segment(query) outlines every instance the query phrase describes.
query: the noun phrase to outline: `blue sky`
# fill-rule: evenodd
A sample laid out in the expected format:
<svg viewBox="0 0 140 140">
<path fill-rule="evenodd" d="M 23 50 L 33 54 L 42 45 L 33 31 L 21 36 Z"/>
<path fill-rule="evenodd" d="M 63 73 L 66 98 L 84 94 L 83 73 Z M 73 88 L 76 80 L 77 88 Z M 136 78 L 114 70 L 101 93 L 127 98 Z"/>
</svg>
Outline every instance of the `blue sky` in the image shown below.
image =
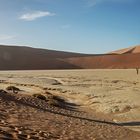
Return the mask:
<svg viewBox="0 0 140 140">
<path fill-rule="evenodd" d="M 91 53 L 104 53 L 110 51 L 128 47 L 140 44 L 140 0 L 0 0 L 0 44 L 20 45 L 33 46 L 31 47 L 59 50 L 76 52 Z"/>
</svg>

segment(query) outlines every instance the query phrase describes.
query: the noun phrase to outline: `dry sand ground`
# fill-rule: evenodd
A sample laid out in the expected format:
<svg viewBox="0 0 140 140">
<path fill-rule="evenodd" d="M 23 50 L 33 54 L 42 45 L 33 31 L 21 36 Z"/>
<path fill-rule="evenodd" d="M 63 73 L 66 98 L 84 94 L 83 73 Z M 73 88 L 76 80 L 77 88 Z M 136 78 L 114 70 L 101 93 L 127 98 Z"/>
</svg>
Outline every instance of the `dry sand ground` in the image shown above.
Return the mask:
<svg viewBox="0 0 140 140">
<path fill-rule="evenodd" d="M 136 75 L 136 70 L 69 70 L 29 71 L 0 71 L 0 89 L 5 89 L 8 85 L 13 85 L 21 89 L 18 95 L 8 94 L 0 94 L 0 138 L 2 139 L 6 138 L 17 139 L 57 139 L 82 140 L 86 139 L 90 140 L 136 140 L 140 139 L 140 75 Z M 45 93 L 46 90 L 56 95 L 63 97 L 67 102 L 71 103 L 69 109 L 60 108 L 47 106 L 45 102 L 32 99 L 30 95 L 37 93 Z"/>
</svg>

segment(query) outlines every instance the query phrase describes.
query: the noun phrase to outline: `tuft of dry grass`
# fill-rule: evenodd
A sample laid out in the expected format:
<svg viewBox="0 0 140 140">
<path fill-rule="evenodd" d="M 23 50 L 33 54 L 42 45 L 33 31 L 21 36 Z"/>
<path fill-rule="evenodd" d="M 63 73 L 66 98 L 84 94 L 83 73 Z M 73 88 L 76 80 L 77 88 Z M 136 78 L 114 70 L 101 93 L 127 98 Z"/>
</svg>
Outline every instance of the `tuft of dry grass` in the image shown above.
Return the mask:
<svg viewBox="0 0 140 140">
<path fill-rule="evenodd" d="M 45 95 L 47 96 L 45 96 L 41 94 L 33 94 L 33 97 L 46 101 L 48 105 L 57 107 L 61 107 L 65 104 L 65 100 L 59 97 L 60 96 L 53 95 L 53 94 L 49 92 L 45 92 Z"/>
<path fill-rule="evenodd" d="M 57 107 L 61 107 L 61 102 L 58 101 L 53 99 L 51 99 L 47 101 L 48 105 Z"/>
<path fill-rule="evenodd" d="M 7 93 L 5 90 L 1 89 L 0 88 L 0 93 Z"/>
<path fill-rule="evenodd" d="M 14 86 L 9 86 L 5 89 L 8 91 L 12 91 L 13 93 L 17 93 L 21 90 L 20 89 Z"/>
<path fill-rule="evenodd" d="M 46 100 L 46 97 L 44 95 L 40 94 L 33 94 L 33 97 L 43 100 L 47 101 Z"/>
</svg>

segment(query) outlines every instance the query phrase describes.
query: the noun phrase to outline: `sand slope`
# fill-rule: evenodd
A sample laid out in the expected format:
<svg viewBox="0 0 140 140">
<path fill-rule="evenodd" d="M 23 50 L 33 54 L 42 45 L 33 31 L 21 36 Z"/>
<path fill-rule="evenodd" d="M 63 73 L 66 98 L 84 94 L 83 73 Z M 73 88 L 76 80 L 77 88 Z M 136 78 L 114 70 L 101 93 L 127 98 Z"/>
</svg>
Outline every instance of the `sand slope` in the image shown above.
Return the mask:
<svg viewBox="0 0 140 140">
<path fill-rule="evenodd" d="M 140 53 L 140 46 L 134 46 L 136 47 L 132 47 L 128 48 L 115 51 L 108 53 L 109 54 L 120 54 L 133 53 Z"/>
<path fill-rule="evenodd" d="M 28 47 L 8 46 L 2 46 L 1 44 L 0 49 L 0 70 L 33 70 L 54 69 L 85 69 L 112 68 L 116 68 L 114 69 L 121 68 L 133 68 L 140 67 L 140 46 L 133 47 L 116 51 L 107 54 L 93 55 L 73 53 L 57 51 L 41 49 L 37 49 Z"/>
<path fill-rule="evenodd" d="M 83 56 L 87 56 L 87 55 L 75 53 L 70 53 L 58 51 L 54 51 L 42 49 L 37 49 L 29 47 L 25 47 L 19 46 L 21 47 L 15 46 L 5 46 L 1 45 L 0 48 L 0 69 L 3 70 L 24 70 L 31 69 L 29 70 L 36 69 L 61 69 L 66 68 L 64 69 L 71 68 L 78 68 L 78 66 L 76 66 L 65 61 L 66 58 Z"/>
<path fill-rule="evenodd" d="M 107 55 L 93 56 L 89 57 L 85 57 L 71 58 L 67 59 L 70 64 L 76 65 L 76 66 L 85 69 L 83 68 L 90 69 L 117 69 L 134 68 L 140 67 L 140 53 L 134 54 L 129 53 L 127 54 L 123 54 L 117 55 L 119 54 L 113 55 L 115 54 Z"/>
</svg>

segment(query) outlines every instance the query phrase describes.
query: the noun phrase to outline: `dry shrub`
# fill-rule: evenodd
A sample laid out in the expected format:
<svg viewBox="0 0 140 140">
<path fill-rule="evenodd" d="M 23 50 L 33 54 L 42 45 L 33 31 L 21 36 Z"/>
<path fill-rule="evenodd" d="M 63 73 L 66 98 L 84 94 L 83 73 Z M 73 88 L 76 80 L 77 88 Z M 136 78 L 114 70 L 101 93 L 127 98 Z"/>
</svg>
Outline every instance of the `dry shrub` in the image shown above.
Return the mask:
<svg viewBox="0 0 140 140">
<path fill-rule="evenodd" d="M 46 100 L 46 97 L 44 95 L 40 94 L 33 94 L 33 97 L 43 100 L 47 101 Z"/>
<path fill-rule="evenodd" d="M 5 90 L 1 89 L 0 88 L 0 93 L 7 93 Z"/>
<path fill-rule="evenodd" d="M 50 100 L 55 100 L 59 102 L 64 102 L 66 101 L 58 96 L 50 94 L 49 96 L 48 94 L 47 98 Z"/>
<path fill-rule="evenodd" d="M 21 90 L 20 89 L 14 86 L 8 86 L 6 89 L 6 90 L 11 91 L 13 91 L 13 93 L 19 93 L 17 92 Z"/>
<path fill-rule="evenodd" d="M 47 91 L 45 91 L 45 94 L 48 96 L 53 94 Z"/>
<path fill-rule="evenodd" d="M 65 102 L 64 99 L 62 99 L 59 97 L 52 94 L 48 92 L 46 94 L 46 96 L 45 96 L 41 94 L 33 94 L 33 97 L 35 97 L 39 99 L 44 100 L 46 101 L 48 105 L 58 107 L 62 107 L 62 106 L 64 103 Z"/>
<path fill-rule="evenodd" d="M 61 103 L 59 101 L 52 99 L 51 98 L 48 102 L 47 101 L 48 105 L 57 107 L 61 107 Z"/>
</svg>

